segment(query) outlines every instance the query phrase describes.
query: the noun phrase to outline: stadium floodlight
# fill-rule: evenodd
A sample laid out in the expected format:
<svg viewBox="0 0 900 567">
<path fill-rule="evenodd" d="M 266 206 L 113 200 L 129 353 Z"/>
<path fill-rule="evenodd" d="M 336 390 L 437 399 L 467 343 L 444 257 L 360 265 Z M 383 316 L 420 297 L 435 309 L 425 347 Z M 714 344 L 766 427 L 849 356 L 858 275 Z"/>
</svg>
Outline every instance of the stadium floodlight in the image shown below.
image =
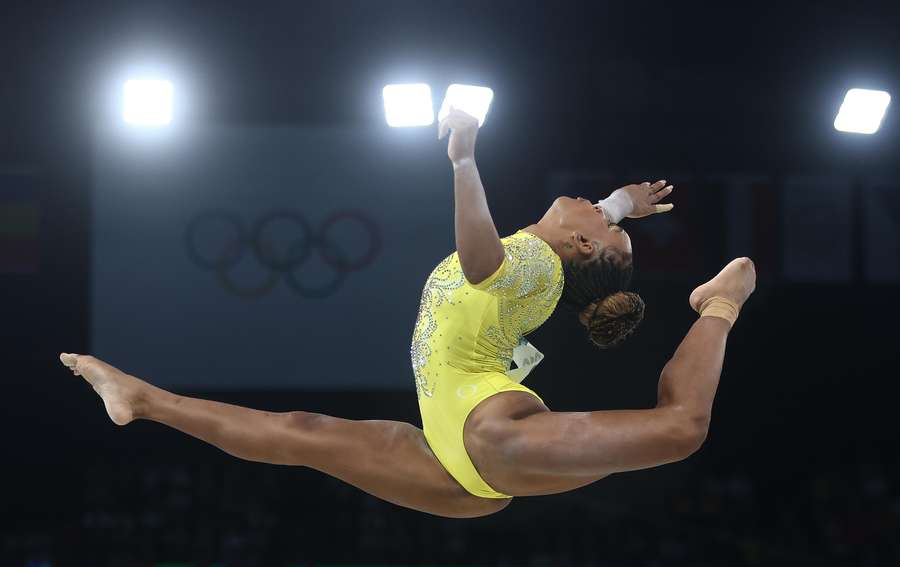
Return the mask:
<svg viewBox="0 0 900 567">
<path fill-rule="evenodd" d="M 834 121 L 834 128 L 839 131 L 866 134 L 874 134 L 878 129 L 891 99 L 889 92 L 854 88 L 847 92 L 838 114 Z"/>
<path fill-rule="evenodd" d="M 171 82 L 163 80 L 129 80 L 124 83 L 123 94 L 123 118 L 126 123 L 144 126 L 159 126 L 169 124 L 172 118 L 173 96 L 173 88 Z"/>
<path fill-rule="evenodd" d="M 392 127 L 430 126 L 434 121 L 434 113 L 430 87 L 426 84 L 393 84 L 383 87 L 383 94 L 386 122 Z"/>
<path fill-rule="evenodd" d="M 483 125 L 493 97 L 492 89 L 486 87 L 456 84 L 451 84 L 447 90 L 438 115 L 438 120 L 442 120 L 449 112 L 451 106 L 461 110 L 477 118 L 479 122 L 479 127 Z"/>
</svg>

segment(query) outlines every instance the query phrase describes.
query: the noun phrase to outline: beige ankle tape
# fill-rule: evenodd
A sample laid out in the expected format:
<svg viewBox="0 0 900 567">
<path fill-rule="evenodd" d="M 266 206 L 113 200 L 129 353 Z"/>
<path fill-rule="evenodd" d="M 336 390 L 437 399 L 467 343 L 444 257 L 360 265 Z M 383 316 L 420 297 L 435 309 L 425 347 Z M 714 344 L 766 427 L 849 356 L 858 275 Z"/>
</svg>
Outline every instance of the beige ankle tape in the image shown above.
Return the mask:
<svg viewBox="0 0 900 567">
<path fill-rule="evenodd" d="M 739 314 L 739 307 L 735 303 L 728 299 L 719 296 L 715 296 L 704 301 L 700 306 L 699 310 L 700 316 L 718 317 L 727 320 L 733 326 Z"/>
</svg>

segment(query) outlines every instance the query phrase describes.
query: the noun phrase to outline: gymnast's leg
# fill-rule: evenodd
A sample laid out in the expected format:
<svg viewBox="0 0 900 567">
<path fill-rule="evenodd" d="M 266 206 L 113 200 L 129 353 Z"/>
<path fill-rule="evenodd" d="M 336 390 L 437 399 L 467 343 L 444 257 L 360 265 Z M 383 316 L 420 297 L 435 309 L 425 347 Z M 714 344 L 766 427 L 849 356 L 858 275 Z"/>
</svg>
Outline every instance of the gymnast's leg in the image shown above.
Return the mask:
<svg viewBox="0 0 900 567">
<path fill-rule="evenodd" d="M 551 412 L 532 396 L 518 392 L 503 393 L 487 400 L 472 413 L 474 417 L 466 426 L 466 445 L 476 466 L 486 481 L 496 490 L 515 496 L 547 494 L 571 490 L 613 473 L 647 468 L 684 459 L 699 448 L 706 437 L 731 323 L 720 317 L 701 316 L 693 325 L 662 372 L 658 388 L 658 403 L 655 408 L 643 410 L 579 412 Z M 750 259 L 740 258 L 731 262 L 711 281 L 697 288 L 690 298 L 695 309 L 707 299 L 717 296 L 725 298 L 740 308 L 755 288 L 755 270 Z M 718 304 L 728 310 L 727 301 Z"/>
<path fill-rule="evenodd" d="M 110 417 L 116 424 L 125 425 L 136 419 L 145 419 L 162 423 L 209 443 L 241 459 L 274 464 L 307 466 L 333 476 L 392 503 L 436 515 L 451 517 L 476 517 L 499 511 L 509 503 L 509 499 L 494 500 L 476 497 L 465 491 L 445 470 L 428 447 L 421 430 L 407 423 L 380 420 L 354 421 L 306 412 L 277 413 L 250 409 L 229 404 L 180 396 L 158 388 L 90 356 L 63 353 L 60 360 L 77 375 L 84 377 L 102 398 Z"/>
</svg>

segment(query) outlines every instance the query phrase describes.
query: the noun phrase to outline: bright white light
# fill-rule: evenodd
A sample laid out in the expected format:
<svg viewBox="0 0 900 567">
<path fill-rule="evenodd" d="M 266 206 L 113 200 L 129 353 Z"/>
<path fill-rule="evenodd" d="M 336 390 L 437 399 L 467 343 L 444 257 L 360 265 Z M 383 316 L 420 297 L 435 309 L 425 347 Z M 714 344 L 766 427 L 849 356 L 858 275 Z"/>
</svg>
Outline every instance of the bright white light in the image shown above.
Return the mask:
<svg viewBox="0 0 900 567">
<path fill-rule="evenodd" d="M 172 116 L 173 96 L 173 87 L 169 81 L 161 80 L 129 80 L 124 83 L 123 96 L 123 119 L 129 124 L 154 126 L 170 124 Z"/>
<path fill-rule="evenodd" d="M 383 93 L 386 121 L 392 127 L 426 126 L 434 123 L 434 114 L 430 87 L 426 84 L 393 84 L 384 87 Z"/>
<path fill-rule="evenodd" d="M 438 120 L 442 120 L 449 112 L 450 106 L 463 111 L 477 118 L 479 122 L 479 127 L 484 124 L 489 107 L 493 97 L 493 93 L 492 89 L 485 87 L 457 84 L 451 84 L 448 88 L 443 102 L 438 115 Z"/>
<path fill-rule="evenodd" d="M 840 131 L 867 134 L 872 134 L 877 131 L 891 99 L 889 93 L 883 91 L 860 89 L 850 89 L 847 93 L 834 123 L 834 128 Z"/>
</svg>

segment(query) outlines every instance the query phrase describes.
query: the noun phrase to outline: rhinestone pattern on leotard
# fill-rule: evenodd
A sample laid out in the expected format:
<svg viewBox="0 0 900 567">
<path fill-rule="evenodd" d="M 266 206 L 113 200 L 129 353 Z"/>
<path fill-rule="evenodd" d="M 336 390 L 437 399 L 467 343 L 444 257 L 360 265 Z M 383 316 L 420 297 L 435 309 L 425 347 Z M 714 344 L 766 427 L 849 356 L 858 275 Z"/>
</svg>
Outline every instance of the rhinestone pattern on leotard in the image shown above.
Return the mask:
<svg viewBox="0 0 900 567">
<path fill-rule="evenodd" d="M 500 350 L 499 356 L 508 368 L 512 357 L 512 352 L 522 336 L 536 329 L 547 320 L 552 313 L 561 295 L 564 282 L 562 276 L 560 259 L 548 244 L 538 237 L 523 239 L 511 239 L 505 246 L 508 260 L 512 260 L 506 272 L 484 291 L 498 296 L 498 325 L 489 325 L 485 331 L 485 336 Z M 555 270 L 560 265 L 559 273 Z"/>
<path fill-rule="evenodd" d="M 563 280 L 560 259 L 548 244 L 534 234 L 503 239 L 506 256 L 506 268 L 498 278 L 482 291 L 495 296 L 497 308 L 497 325 L 489 325 L 483 329 L 483 338 L 497 353 L 497 358 L 506 369 L 510 367 L 513 350 L 523 335 L 537 328 L 547 320 L 555 308 L 563 289 Z M 430 342 L 439 327 L 435 310 L 445 302 L 456 303 L 450 297 L 453 291 L 465 285 L 466 281 L 455 253 L 443 260 L 428 277 L 423 290 L 410 351 L 418 396 L 432 397 L 437 386 L 435 380 L 437 371 L 425 368 L 432 354 Z M 472 293 L 482 293 L 473 289 Z"/>
<path fill-rule="evenodd" d="M 410 352 L 417 389 L 417 395 L 429 397 L 433 395 L 435 384 L 429 380 L 430 376 L 423 370 L 432 354 L 429 344 L 430 339 L 437 328 L 437 323 L 434 309 L 442 304 L 447 298 L 447 293 L 464 285 L 465 279 L 463 272 L 458 267 L 458 263 L 453 262 L 455 255 L 450 255 L 437 265 L 426 281 L 421 298 L 418 316 L 414 330 Z"/>
</svg>

